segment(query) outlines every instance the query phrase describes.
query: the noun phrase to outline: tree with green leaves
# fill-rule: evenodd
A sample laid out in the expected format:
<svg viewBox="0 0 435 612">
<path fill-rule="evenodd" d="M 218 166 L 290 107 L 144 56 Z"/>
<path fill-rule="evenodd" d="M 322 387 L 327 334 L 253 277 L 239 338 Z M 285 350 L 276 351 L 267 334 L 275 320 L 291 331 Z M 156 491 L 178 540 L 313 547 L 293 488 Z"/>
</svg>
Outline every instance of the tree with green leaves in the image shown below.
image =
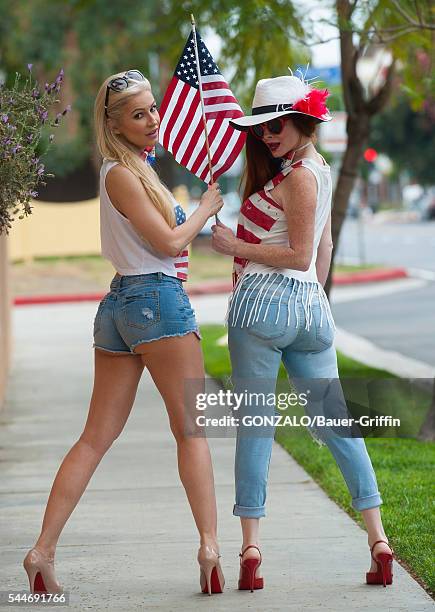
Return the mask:
<svg viewBox="0 0 435 612">
<path fill-rule="evenodd" d="M 396 97 L 391 104 L 378 116 L 374 118 L 369 140 L 370 146 L 381 151 L 390 157 L 394 165 L 394 172 L 396 176 L 404 171 L 415 181 L 424 186 L 434 185 L 433 162 L 435 158 L 435 100 L 426 100 L 421 109 L 416 111 L 411 107 L 407 98 L 403 94 Z"/>
<path fill-rule="evenodd" d="M 426 74 L 424 68 L 416 60 L 417 52 L 430 53 L 434 24 L 430 24 L 430 2 L 417 2 L 381 0 L 363 3 L 356 0 L 336 0 L 336 14 L 340 40 L 343 95 L 347 114 L 347 147 L 342 161 L 334 199 L 332 217 L 332 230 L 334 246 L 333 259 L 337 250 L 340 233 L 346 213 L 348 202 L 356 177 L 356 171 L 369 137 L 373 118 L 385 108 L 390 100 L 395 86 L 399 89 L 404 87 L 414 104 L 420 107 L 430 93 L 434 75 Z M 371 45 L 378 45 L 391 54 L 391 62 L 386 70 L 382 85 L 375 90 L 364 87 L 358 74 L 358 62 L 364 55 L 366 48 Z M 330 292 L 332 265 L 325 289 Z"/>
<path fill-rule="evenodd" d="M 0 11 L 5 17 L 1 24 L 0 61 L 8 76 L 31 60 L 41 81 L 61 66 L 65 69 L 64 105 L 69 102 L 73 108 L 68 124 L 70 132 L 58 134 L 60 144 L 46 161 L 47 168 L 55 167 L 58 176 L 92 156 L 97 171 L 100 161 L 93 142 L 92 107 L 98 86 L 107 75 L 136 65 L 150 77 L 156 95 L 163 94 L 170 79 L 181 48 L 190 30 L 190 13 L 194 14 L 203 37 L 211 29 L 221 37 L 222 45 L 219 64 L 242 105 L 249 111 L 255 84 L 260 78 L 282 75 L 289 66 L 308 63 L 312 45 L 324 42 L 317 34 L 319 22 L 311 20 L 305 6 L 290 0 L 250 0 L 237 4 L 224 0 L 154 1 L 131 0 L 121 6 L 101 0 L 70 0 L 62 3 L 62 11 L 54 0 L 0 0 Z M 431 3 L 427 0 L 325 0 L 320 6 L 331 11 L 327 21 L 335 27 L 340 41 L 343 103 L 347 114 L 347 148 L 343 156 L 334 196 L 332 227 L 335 256 L 350 194 L 354 185 L 363 151 L 367 144 L 373 119 L 386 107 L 394 89 L 401 90 L 414 108 L 419 108 L 433 90 L 433 75 L 430 52 L 435 26 L 430 23 Z M 364 86 L 358 72 L 359 63 L 374 45 L 390 53 L 391 61 L 381 84 L 376 89 Z M 429 66 L 417 60 L 422 54 L 429 59 Z M 170 174 L 163 172 L 164 179 L 171 185 Z M 325 287 L 329 292 L 331 275 Z"/>
<path fill-rule="evenodd" d="M 156 75 L 152 62 L 162 42 L 156 35 L 156 26 L 153 14 L 155 8 L 154 3 L 132 0 L 121 5 L 100 0 L 70 0 L 62 3 L 52 0 L 0 0 L 0 11 L 2 18 L 0 45 L 0 65 L 8 81 L 29 62 L 33 62 L 35 74 L 40 82 L 49 80 L 50 75 L 64 68 L 65 82 L 61 104 L 71 103 L 72 109 L 67 127 L 59 133 L 59 146 L 53 148 L 44 160 L 47 167 L 60 176 L 70 173 L 88 159 L 94 159 L 96 174 L 100 164 L 94 141 L 92 125 L 93 105 L 99 85 L 108 75 L 135 66 L 147 74 Z"/>
<path fill-rule="evenodd" d="M 223 45 L 219 63 L 225 75 L 234 72 L 231 85 L 241 104 L 249 110 L 255 85 L 259 79 L 283 74 L 289 66 L 307 63 L 310 59 L 310 47 L 327 41 L 317 34 L 320 20 L 335 27 L 340 44 L 343 103 L 347 116 L 347 147 L 342 159 L 333 201 L 332 228 L 334 246 L 332 263 L 325 290 L 329 293 L 333 263 L 349 200 L 369 136 L 373 119 L 386 107 L 395 89 L 403 92 L 415 108 L 421 108 L 425 100 L 433 93 L 434 77 L 426 60 L 430 55 L 435 27 L 431 21 L 431 3 L 427 0 L 326 0 L 317 6 L 329 11 L 329 17 L 311 21 L 307 6 L 288 0 L 251 0 L 237 5 L 227 0 L 193 0 L 179 3 L 169 1 L 165 4 L 162 19 L 166 27 L 175 28 L 185 20 L 184 35 L 188 32 L 187 12 L 193 12 L 199 28 L 211 27 L 222 39 Z M 359 63 L 374 46 L 390 54 L 391 60 L 381 83 L 376 88 L 364 85 L 359 74 Z M 418 62 L 423 53 L 425 60 Z"/>
</svg>

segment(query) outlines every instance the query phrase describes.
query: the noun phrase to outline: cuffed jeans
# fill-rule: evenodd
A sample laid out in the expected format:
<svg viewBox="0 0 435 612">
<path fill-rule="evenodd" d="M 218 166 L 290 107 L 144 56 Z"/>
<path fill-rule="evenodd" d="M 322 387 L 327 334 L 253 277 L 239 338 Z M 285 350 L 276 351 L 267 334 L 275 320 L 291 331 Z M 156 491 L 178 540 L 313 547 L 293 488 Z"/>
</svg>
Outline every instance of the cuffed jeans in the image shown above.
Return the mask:
<svg viewBox="0 0 435 612">
<path fill-rule="evenodd" d="M 255 291 L 255 282 L 249 276 L 242 280 L 242 284 L 232 300 L 228 313 L 228 342 L 232 367 L 232 383 L 234 393 L 254 392 L 268 397 L 275 393 L 278 371 L 282 360 L 289 378 L 297 388 L 302 388 L 300 381 L 311 381 L 315 393 L 321 389 L 323 399 L 319 404 L 314 397 L 309 409 L 313 413 L 318 405 L 325 407 L 323 382 L 328 388 L 335 382 L 334 405 L 326 409 L 341 415 L 347 410 L 339 379 L 334 341 L 335 327 L 322 287 L 312 282 L 311 288 L 302 281 L 293 278 L 286 284 L 281 283 L 282 290 L 275 291 L 283 277 L 271 281 L 262 293 L 261 306 L 258 297 L 262 282 Z M 275 425 L 261 427 L 258 435 L 239 424 L 237 431 L 235 462 L 235 503 L 232 514 L 243 517 L 258 518 L 265 516 L 266 491 Z M 351 495 L 353 508 L 359 511 L 379 506 L 382 502 L 372 464 L 363 437 L 347 437 L 326 429 L 322 432 L 313 428 L 311 432 L 315 438 L 328 446 L 340 469 Z M 241 405 L 237 416 L 279 413 L 274 405 L 253 406 L 251 402 L 247 401 Z M 308 309 L 306 296 L 310 293 L 310 305 Z M 314 444 L 312 452 L 318 452 L 318 447 Z"/>
</svg>

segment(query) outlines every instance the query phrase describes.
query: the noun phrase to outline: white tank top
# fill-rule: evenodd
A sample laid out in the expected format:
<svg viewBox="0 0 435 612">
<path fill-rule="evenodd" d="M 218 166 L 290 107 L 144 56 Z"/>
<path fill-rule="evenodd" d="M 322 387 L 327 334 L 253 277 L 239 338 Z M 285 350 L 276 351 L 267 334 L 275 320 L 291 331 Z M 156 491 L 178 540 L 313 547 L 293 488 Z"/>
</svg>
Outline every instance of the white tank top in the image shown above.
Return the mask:
<svg viewBox="0 0 435 612">
<path fill-rule="evenodd" d="M 120 275 L 131 275 L 161 272 L 170 276 L 175 276 L 183 281 L 187 280 L 188 266 L 188 250 L 184 249 L 175 257 L 167 256 L 156 251 L 139 233 L 133 225 L 112 203 L 107 192 L 105 182 L 108 171 L 119 162 L 104 158 L 100 171 L 100 225 L 101 253 L 103 257 L 109 260 Z M 172 195 L 177 226 L 187 219 L 184 211 Z"/>
<path fill-rule="evenodd" d="M 283 209 L 273 198 L 270 192 L 294 169 L 300 166 L 304 166 L 310 169 L 315 176 L 317 184 L 317 201 L 315 219 L 313 253 L 309 268 L 305 271 L 283 268 L 272 267 L 267 265 L 238 258 L 234 258 L 234 274 L 233 279 L 235 284 L 242 275 L 254 273 L 267 274 L 281 274 L 285 276 L 307 281 L 317 281 L 316 264 L 317 250 L 324 227 L 331 209 L 332 193 L 332 187 L 330 169 L 329 165 L 322 166 L 310 158 L 303 158 L 293 163 L 286 161 L 279 174 L 265 184 L 263 189 L 253 194 L 242 204 L 238 223 L 237 236 L 246 242 L 259 243 L 266 245 L 289 245 L 287 220 Z"/>
</svg>

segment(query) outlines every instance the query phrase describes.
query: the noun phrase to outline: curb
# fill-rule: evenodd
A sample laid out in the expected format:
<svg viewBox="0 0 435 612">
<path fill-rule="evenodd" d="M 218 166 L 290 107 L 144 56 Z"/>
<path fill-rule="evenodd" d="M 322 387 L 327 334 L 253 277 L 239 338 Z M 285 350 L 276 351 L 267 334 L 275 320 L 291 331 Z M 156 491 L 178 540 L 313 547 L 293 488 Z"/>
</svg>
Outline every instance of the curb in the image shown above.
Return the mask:
<svg viewBox="0 0 435 612">
<path fill-rule="evenodd" d="M 13 299 L 13 305 L 16 306 L 40 304 L 75 302 L 88 301 L 100 301 L 106 293 L 102 292 L 97 293 L 81 294 L 68 294 L 46 295 L 24 296 L 20 296 Z"/>
<path fill-rule="evenodd" d="M 364 271 L 344 273 L 337 274 L 333 276 L 333 285 L 344 285 L 358 283 L 362 283 L 383 281 L 409 277 L 408 271 L 404 268 L 383 268 L 379 269 L 369 270 Z"/>
<path fill-rule="evenodd" d="M 335 274 L 333 277 L 333 285 L 346 285 L 373 282 L 377 282 L 409 277 L 410 275 L 405 268 L 386 268 L 366 271 Z M 107 292 L 99 292 L 97 293 L 69 294 L 48 295 L 20 296 L 13 299 L 13 306 L 75 302 L 90 301 L 99 301 L 105 296 Z M 211 295 L 215 294 L 230 293 L 232 289 L 232 282 L 224 281 L 213 281 L 211 282 L 197 283 L 187 287 L 186 292 L 191 296 Z"/>
</svg>

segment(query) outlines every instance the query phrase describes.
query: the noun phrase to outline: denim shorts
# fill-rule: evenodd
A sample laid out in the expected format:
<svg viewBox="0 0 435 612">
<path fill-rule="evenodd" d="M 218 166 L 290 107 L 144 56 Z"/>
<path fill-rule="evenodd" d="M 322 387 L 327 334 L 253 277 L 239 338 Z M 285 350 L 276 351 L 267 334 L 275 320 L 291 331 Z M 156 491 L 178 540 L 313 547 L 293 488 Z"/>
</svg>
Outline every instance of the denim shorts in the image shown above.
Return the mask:
<svg viewBox="0 0 435 612">
<path fill-rule="evenodd" d="M 97 348 L 113 353 L 135 354 L 134 349 L 137 345 L 168 337 L 183 336 L 193 331 L 201 341 L 201 336 L 191 304 L 180 279 L 160 272 L 146 274 L 132 275 L 120 275 L 116 273 L 110 284 L 110 291 L 100 301 L 94 320 L 93 341 L 93 348 Z"/>
</svg>

